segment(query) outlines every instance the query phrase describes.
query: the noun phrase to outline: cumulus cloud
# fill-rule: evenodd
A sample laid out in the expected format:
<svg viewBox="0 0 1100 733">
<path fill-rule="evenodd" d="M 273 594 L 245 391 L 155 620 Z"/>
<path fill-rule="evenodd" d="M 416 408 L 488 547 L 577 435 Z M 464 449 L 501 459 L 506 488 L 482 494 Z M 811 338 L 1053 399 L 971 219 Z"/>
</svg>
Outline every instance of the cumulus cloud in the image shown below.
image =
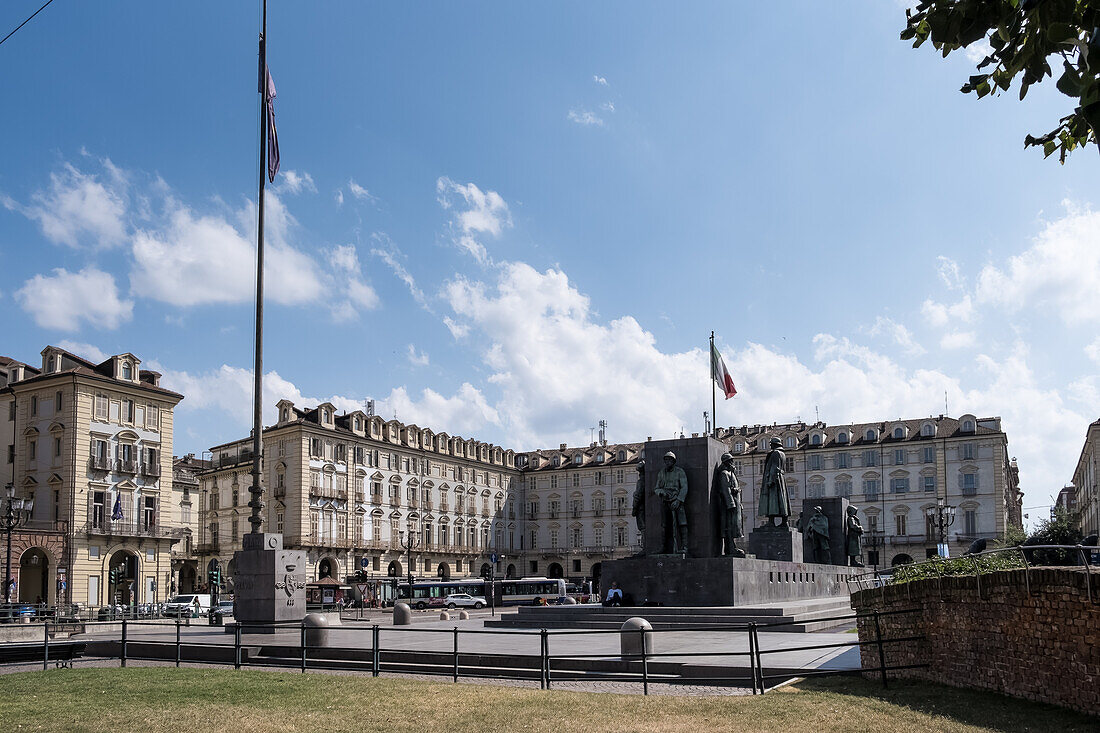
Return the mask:
<svg viewBox="0 0 1100 733">
<path fill-rule="evenodd" d="M 566 119 L 583 126 L 604 126 L 604 120 L 593 112 L 579 108 L 569 109 Z"/>
<path fill-rule="evenodd" d="M 1100 321 L 1100 214 L 1075 208 L 1067 202 L 1068 214 L 1061 219 L 1048 223 L 1035 239 L 1032 246 L 1019 255 L 1011 257 L 1005 266 L 985 265 L 979 276 L 976 292 L 979 302 L 1000 306 L 1011 312 L 1027 309 L 1044 311 L 1060 318 L 1067 326 Z"/>
<path fill-rule="evenodd" d="M 30 204 L 24 205 L 5 195 L 0 196 L 0 200 L 6 208 L 19 212 L 38 223 L 43 233 L 50 241 L 76 248 L 83 246 L 106 248 L 122 245 L 126 237 L 125 217 L 127 204 L 125 175 L 106 159 L 103 174 L 99 175 L 83 172 L 66 162 L 60 170 L 51 174 L 49 187 L 32 194 Z"/>
<path fill-rule="evenodd" d="M 976 334 L 972 331 L 952 331 L 945 334 L 941 339 L 940 344 L 941 348 L 950 350 L 973 347 L 976 342 Z"/>
<path fill-rule="evenodd" d="M 982 61 L 994 51 L 988 40 L 983 39 L 972 43 L 966 47 L 965 54 L 968 60 L 976 64 Z"/>
<path fill-rule="evenodd" d="M 958 263 L 954 260 L 945 256 L 937 256 L 937 269 L 939 277 L 946 287 L 952 290 L 961 290 L 965 285 L 965 280 L 962 275 Z"/>
<path fill-rule="evenodd" d="M 943 327 L 953 323 L 968 323 L 974 318 L 974 306 L 971 296 L 968 294 L 956 303 L 949 305 L 937 302 L 930 299 L 924 301 L 921 310 L 924 317 L 929 324 L 938 327 Z"/>
<path fill-rule="evenodd" d="M 316 193 L 317 189 L 311 175 L 307 172 L 300 172 L 293 170 L 281 171 L 280 181 L 276 188 L 280 193 L 297 194 L 304 191 L 312 193 Z"/>
<path fill-rule="evenodd" d="M 78 342 L 66 339 L 59 341 L 56 345 L 62 349 L 96 363 L 101 363 L 111 356 L 93 344 Z"/>
<path fill-rule="evenodd" d="M 330 298 L 330 307 L 336 320 L 343 321 L 355 318 L 361 310 L 369 310 L 378 307 L 380 301 L 374 289 L 363 280 L 357 250 L 354 245 L 349 244 L 333 248 L 329 253 L 328 260 L 331 268 L 330 275 L 336 286 L 336 298 Z"/>
<path fill-rule="evenodd" d="M 36 275 L 25 283 L 14 296 L 39 327 L 67 331 L 77 331 L 83 322 L 96 328 L 113 329 L 132 318 L 133 302 L 120 297 L 114 276 L 90 266 L 72 274 L 63 268 L 54 269 L 51 275 Z"/>
<path fill-rule="evenodd" d="M 1100 335 L 1089 344 L 1086 346 L 1084 350 L 1089 359 L 1098 364 L 1100 364 Z"/>
<path fill-rule="evenodd" d="M 473 183 L 461 184 L 446 177 L 440 177 L 437 181 L 437 199 L 444 209 L 452 212 L 452 226 L 455 230 L 454 241 L 458 248 L 467 252 L 482 265 L 491 264 L 491 259 L 485 246 L 477 239 L 478 235 L 488 234 L 498 238 L 504 229 L 512 225 L 509 207 L 500 194 L 494 191 L 483 191 Z"/>
<path fill-rule="evenodd" d="M 878 316 L 868 332 L 872 336 L 885 336 L 893 340 L 907 355 L 917 355 L 922 354 L 926 351 L 915 339 L 911 331 L 904 325 L 886 317 Z"/>
<path fill-rule="evenodd" d="M 357 199 L 372 202 L 378 201 L 377 198 L 373 195 L 365 188 L 359 184 L 353 179 L 349 179 L 348 188 L 349 192 Z"/>
<path fill-rule="evenodd" d="M 427 366 L 429 363 L 429 359 L 428 354 L 422 351 L 418 351 L 413 344 L 409 344 L 407 350 L 408 361 L 414 366 Z"/>
<path fill-rule="evenodd" d="M 394 388 L 389 395 L 381 401 L 385 414 L 396 413 L 403 422 L 433 427 L 433 429 L 455 435 L 474 437 L 484 434 L 488 426 L 500 426 L 500 415 L 488 402 L 482 392 L 469 383 L 463 383 L 453 396 L 447 397 L 429 388 L 421 390 L 419 399 L 412 399 L 404 387 Z"/>
</svg>

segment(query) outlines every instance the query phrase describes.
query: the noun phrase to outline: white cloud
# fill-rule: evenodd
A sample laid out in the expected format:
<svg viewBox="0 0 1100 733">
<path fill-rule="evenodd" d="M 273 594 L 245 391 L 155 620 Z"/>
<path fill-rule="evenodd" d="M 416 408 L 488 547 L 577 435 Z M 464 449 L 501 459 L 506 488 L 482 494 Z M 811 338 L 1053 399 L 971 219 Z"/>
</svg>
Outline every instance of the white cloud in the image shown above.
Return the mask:
<svg viewBox="0 0 1100 733">
<path fill-rule="evenodd" d="M 868 332 L 872 336 L 886 336 L 892 339 L 907 355 L 917 355 L 922 354 L 926 351 L 920 344 L 916 342 L 911 332 L 906 326 L 886 317 L 878 316 Z"/>
<path fill-rule="evenodd" d="M 317 189 L 311 175 L 307 172 L 298 172 L 294 170 L 280 171 L 282 175 L 279 185 L 275 187 L 279 193 L 297 194 L 305 191 L 313 193 L 317 193 Z"/>
<path fill-rule="evenodd" d="M 111 356 L 93 344 L 78 342 L 66 339 L 59 341 L 56 345 L 60 348 L 98 364 L 106 360 Z"/>
<path fill-rule="evenodd" d="M 371 249 L 371 254 L 380 258 L 388 265 L 398 279 L 403 282 L 416 302 L 426 309 L 430 311 L 425 294 L 417 285 L 415 279 L 400 260 L 404 256 L 401 252 L 385 235 L 377 234 L 372 237 L 382 246 Z"/>
<path fill-rule="evenodd" d="M 1089 344 L 1085 346 L 1084 350 L 1089 359 L 1098 364 L 1100 364 L 1100 335 Z"/>
<path fill-rule="evenodd" d="M 604 86 L 608 86 L 608 82 L 606 78 L 598 75 L 593 75 L 593 82 L 599 85 Z"/>
<path fill-rule="evenodd" d="M 976 334 L 971 331 L 952 331 L 943 335 L 940 342 L 941 348 L 950 350 L 973 347 L 976 342 Z"/>
<path fill-rule="evenodd" d="M 984 39 L 971 43 L 965 50 L 965 55 L 969 61 L 976 64 L 982 61 L 994 51 L 988 40 Z"/>
<path fill-rule="evenodd" d="M 359 310 L 369 310 L 378 307 L 380 301 L 377 294 L 372 287 L 363 281 L 357 250 L 353 244 L 334 247 L 330 252 L 328 258 L 331 269 L 330 276 L 336 285 L 336 297 L 328 299 L 332 302 L 330 307 L 336 320 L 341 321 L 352 319 L 358 315 Z"/>
<path fill-rule="evenodd" d="M 377 198 L 373 195 L 365 188 L 359 184 L 353 179 L 349 179 L 348 188 L 350 193 L 357 199 L 372 202 L 377 201 Z M 340 201 L 342 204 L 342 196 Z"/>
<path fill-rule="evenodd" d="M 338 206 L 342 206 L 344 202 L 344 196 L 342 190 L 337 189 L 334 195 L 335 200 Z"/>
<path fill-rule="evenodd" d="M 1047 224 L 1029 249 L 1010 259 L 1004 268 L 989 264 L 980 273 L 976 293 L 979 302 L 1000 306 L 1011 312 L 1022 310 L 1044 310 L 1059 317 L 1069 326 L 1100 320 L 1100 214 L 1075 208 L 1067 202 L 1068 214 L 1061 219 Z"/>
<path fill-rule="evenodd" d="M 959 267 L 956 261 L 950 258 L 943 256 L 937 256 L 937 268 L 938 274 L 942 282 L 951 290 L 961 290 L 965 285 L 965 280 L 961 274 Z"/>
<path fill-rule="evenodd" d="M 500 424 L 500 417 L 496 409 L 491 406 L 481 392 L 469 383 L 464 383 L 452 397 L 446 397 L 431 389 L 423 389 L 419 400 L 412 399 L 403 386 L 392 390 L 389 396 L 381 401 L 380 414 L 396 413 L 403 422 L 433 427 L 436 431 L 444 431 L 452 435 L 478 437 L 479 433 L 483 434 L 487 426 Z"/>
<path fill-rule="evenodd" d="M 449 330 L 453 338 L 458 339 L 465 337 L 469 332 L 469 326 L 459 323 L 450 317 L 446 316 L 442 319 L 445 325 Z"/>
<path fill-rule="evenodd" d="M 612 101 L 608 101 L 601 104 L 600 107 L 602 109 L 609 112 L 615 112 L 615 106 Z"/>
<path fill-rule="evenodd" d="M 50 174 L 50 188 L 32 193 L 31 204 L 22 205 L 7 196 L 0 196 L 0 200 L 6 208 L 17 211 L 38 222 L 45 236 L 51 241 L 76 248 L 89 243 L 100 248 L 113 247 L 123 243 L 126 237 L 126 181 L 121 171 L 108 160 L 103 162 L 107 175 L 99 176 L 82 172 L 67 162 L 60 171 Z"/>
<path fill-rule="evenodd" d="M 82 321 L 97 328 L 114 329 L 132 318 L 133 302 L 120 298 L 113 275 L 89 266 L 76 273 L 71 273 L 63 268 L 55 269 L 52 275 L 37 275 L 28 281 L 14 294 L 22 308 L 33 317 L 37 325 L 44 328 L 71 331 L 79 330 Z"/>
<path fill-rule="evenodd" d="M 936 327 L 943 327 L 953 323 L 968 323 L 974 318 L 974 306 L 970 295 L 968 294 L 955 304 L 947 305 L 928 299 L 923 302 L 921 310 L 927 322 Z"/>
<path fill-rule="evenodd" d="M 410 363 L 414 366 L 427 366 L 429 363 L 429 358 L 428 354 L 422 351 L 418 351 L 413 344 L 408 344 L 407 355 Z"/>
<path fill-rule="evenodd" d="M 567 115 L 567 119 L 583 126 L 604 126 L 604 120 L 592 112 L 584 109 L 571 109 Z"/>
<path fill-rule="evenodd" d="M 509 206 L 496 191 L 482 191 L 474 183 L 460 184 L 446 177 L 440 177 L 437 181 L 437 199 L 444 209 L 453 211 L 452 225 L 455 230 L 454 242 L 458 248 L 470 254 L 482 265 L 491 264 L 491 259 L 486 248 L 474 235 L 489 234 L 497 238 L 505 228 L 512 226 Z"/>
</svg>

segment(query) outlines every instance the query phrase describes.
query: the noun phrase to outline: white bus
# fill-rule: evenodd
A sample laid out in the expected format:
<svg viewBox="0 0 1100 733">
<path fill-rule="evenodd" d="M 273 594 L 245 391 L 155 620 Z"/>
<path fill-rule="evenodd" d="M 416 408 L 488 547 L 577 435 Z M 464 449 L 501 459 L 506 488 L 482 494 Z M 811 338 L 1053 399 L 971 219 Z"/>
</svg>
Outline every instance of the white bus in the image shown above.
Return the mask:
<svg viewBox="0 0 1100 733">
<path fill-rule="evenodd" d="M 540 577 L 517 579 L 503 579 L 495 581 L 495 606 L 559 604 L 567 596 L 565 580 Z M 408 602 L 412 608 L 423 609 L 431 607 L 442 607 L 447 596 L 454 593 L 464 593 L 489 599 L 489 582 L 477 577 L 465 580 L 447 581 L 414 581 L 411 596 L 408 583 L 399 584 L 398 600 Z"/>
</svg>

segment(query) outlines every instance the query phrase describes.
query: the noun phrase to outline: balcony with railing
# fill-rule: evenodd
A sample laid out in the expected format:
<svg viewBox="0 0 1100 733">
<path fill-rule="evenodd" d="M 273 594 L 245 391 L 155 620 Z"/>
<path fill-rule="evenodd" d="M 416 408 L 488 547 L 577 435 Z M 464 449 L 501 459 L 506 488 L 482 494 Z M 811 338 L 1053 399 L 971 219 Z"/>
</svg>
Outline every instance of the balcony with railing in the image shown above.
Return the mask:
<svg viewBox="0 0 1100 733">
<path fill-rule="evenodd" d="M 330 499 L 347 500 L 348 494 L 347 489 L 341 489 L 322 487 L 310 487 L 309 492 L 311 497 L 318 497 Z"/>
<path fill-rule="evenodd" d="M 252 462 L 254 453 L 251 449 L 240 449 L 221 453 L 213 457 L 210 463 L 211 467 L 216 469 L 226 467 Z"/>
<path fill-rule="evenodd" d="M 159 462 L 142 462 L 140 471 L 142 475 L 150 477 L 159 477 L 161 474 L 161 466 Z"/>
<path fill-rule="evenodd" d="M 138 474 L 138 461 L 134 459 L 118 459 L 116 462 L 115 471 L 119 473 Z"/>
<path fill-rule="evenodd" d="M 160 539 L 181 539 L 187 530 L 179 527 L 168 527 L 153 523 L 108 519 L 104 518 L 91 521 L 86 523 L 83 528 L 84 532 L 89 535 L 124 537 L 136 537 Z"/>
<path fill-rule="evenodd" d="M 219 541 L 215 539 L 215 540 L 194 545 L 194 553 L 200 555 L 218 553 L 220 550 L 220 545 Z"/>
<path fill-rule="evenodd" d="M 113 469 L 114 462 L 108 457 L 104 455 L 92 455 L 89 460 L 89 469 L 95 471 L 103 471 L 108 472 Z"/>
</svg>

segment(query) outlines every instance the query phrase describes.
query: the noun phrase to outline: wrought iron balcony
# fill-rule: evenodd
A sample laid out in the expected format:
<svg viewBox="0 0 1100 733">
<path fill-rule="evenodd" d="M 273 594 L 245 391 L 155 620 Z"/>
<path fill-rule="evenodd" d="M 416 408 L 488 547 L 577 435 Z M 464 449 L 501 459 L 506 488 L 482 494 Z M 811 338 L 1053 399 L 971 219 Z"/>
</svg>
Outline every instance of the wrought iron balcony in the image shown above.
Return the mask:
<svg viewBox="0 0 1100 733">
<path fill-rule="evenodd" d="M 117 459 L 115 468 L 116 472 L 121 473 L 138 474 L 138 462 L 133 459 Z"/>
<path fill-rule="evenodd" d="M 95 535 L 125 537 L 139 537 L 163 539 L 173 538 L 182 539 L 187 531 L 185 528 L 161 526 L 162 525 L 121 520 L 104 519 L 87 522 L 82 529 L 87 535 Z"/>
<path fill-rule="evenodd" d="M 111 471 L 113 467 L 113 461 L 106 456 L 102 456 L 92 455 L 89 460 L 89 469 L 96 471 Z"/>
<path fill-rule="evenodd" d="M 141 474 L 145 476 L 154 477 L 159 477 L 161 474 L 161 466 L 159 462 L 152 463 L 148 462 L 143 462 L 141 466 Z"/>
</svg>

